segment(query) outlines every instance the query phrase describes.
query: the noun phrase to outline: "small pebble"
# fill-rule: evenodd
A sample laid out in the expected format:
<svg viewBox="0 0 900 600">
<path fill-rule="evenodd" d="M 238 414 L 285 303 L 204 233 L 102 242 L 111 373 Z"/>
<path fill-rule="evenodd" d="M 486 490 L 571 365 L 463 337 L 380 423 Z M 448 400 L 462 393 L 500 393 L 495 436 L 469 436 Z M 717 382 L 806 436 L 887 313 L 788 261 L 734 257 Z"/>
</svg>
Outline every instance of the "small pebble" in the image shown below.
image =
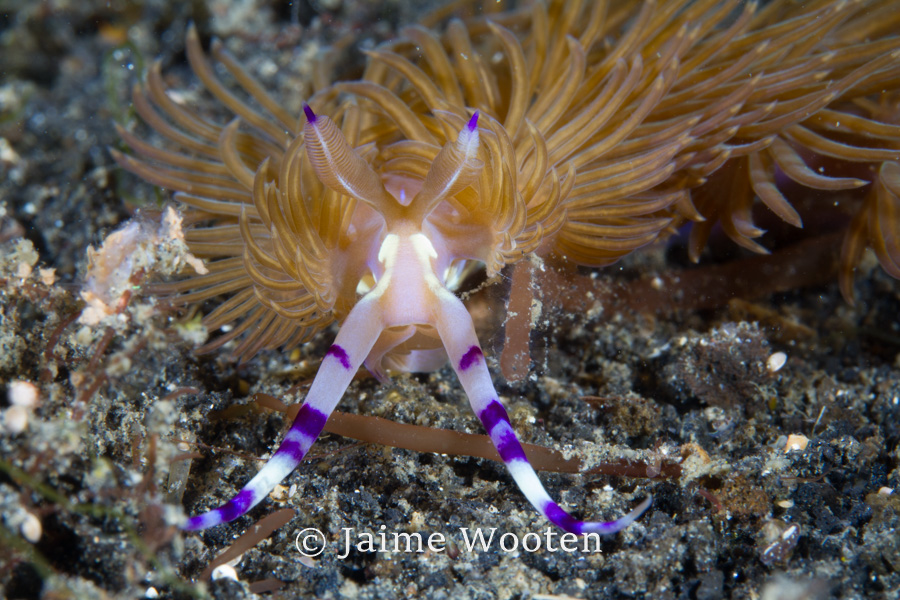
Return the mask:
<svg viewBox="0 0 900 600">
<path fill-rule="evenodd" d="M 12 405 L 2 412 L 2 423 L 5 430 L 12 434 L 17 434 L 23 432 L 27 426 L 29 414 L 29 411 L 25 407 L 17 405 Z"/>
<path fill-rule="evenodd" d="M 805 450 L 808 444 L 809 440 L 807 437 L 801 434 L 790 434 L 788 437 L 784 451 L 786 453 L 793 451 L 801 451 Z"/>
<path fill-rule="evenodd" d="M 759 558 L 766 566 L 786 562 L 790 557 L 800 537 L 800 528 L 796 525 L 787 523 L 778 519 L 771 519 L 763 525 L 759 542 L 760 548 Z"/>
<path fill-rule="evenodd" d="M 33 544 L 38 542 L 42 535 L 42 528 L 40 520 L 33 513 L 27 513 L 23 521 L 20 526 L 20 531 L 23 537 L 29 542 Z"/>
<path fill-rule="evenodd" d="M 8 390 L 8 399 L 10 404 L 27 408 L 33 408 L 38 405 L 39 395 L 39 389 L 32 383 L 25 381 L 18 380 L 10 383 Z"/>
<path fill-rule="evenodd" d="M 41 268 L 38 270 L 41 281 L 46 285 L 50 286 L 54 284 L 56 280 L 55 268 Z"/>
</svg>

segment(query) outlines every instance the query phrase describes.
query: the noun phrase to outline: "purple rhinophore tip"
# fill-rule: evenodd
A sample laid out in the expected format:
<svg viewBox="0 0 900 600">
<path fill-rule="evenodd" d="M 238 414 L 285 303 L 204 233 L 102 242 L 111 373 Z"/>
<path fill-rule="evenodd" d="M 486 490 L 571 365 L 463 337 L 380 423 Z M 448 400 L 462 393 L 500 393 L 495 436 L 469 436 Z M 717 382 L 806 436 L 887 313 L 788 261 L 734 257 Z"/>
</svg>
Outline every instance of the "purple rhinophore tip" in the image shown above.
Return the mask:
<svg viewBox="0 0 900 600">
<path fill-rule="evenodd" d="M 467 125 L 469 131 L 471 132 L 475 131 L 477 127 L 477 123 L 479 115 L 479 112 L 476 110 Z"/>
<path fill-rule="evenodd" d="M 314 124 L 316 120 L 316 116 L 315 114 L 309 105 L 304 103 L 303 108 L 305 115 L 307 119 L 310 124 Z"/>
</svg>

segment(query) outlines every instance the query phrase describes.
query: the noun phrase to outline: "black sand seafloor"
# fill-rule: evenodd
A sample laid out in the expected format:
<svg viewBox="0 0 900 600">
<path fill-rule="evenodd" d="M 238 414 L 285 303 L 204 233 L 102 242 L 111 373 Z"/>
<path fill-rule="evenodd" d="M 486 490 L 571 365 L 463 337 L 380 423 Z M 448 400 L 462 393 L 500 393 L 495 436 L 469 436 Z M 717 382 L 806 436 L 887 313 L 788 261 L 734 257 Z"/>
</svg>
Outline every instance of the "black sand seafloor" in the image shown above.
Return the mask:
<svg viewBox="0 0 900 600">
<path fill-rule="evenodd" d="M 530 374 L 520 383 L 507 383 L 499 372 L 506 287 L 502 281 L 471 294 L 495 381 L 522 439 L 579 459 L 583 468 L 614 465 L 593 474 L 542 473 L 550 494 L 580 518 L 616 518 L 653 493 L 654 503 L 638 522 L 589 552 L 561 550 L 558 535 L 528 504 L 500 463 L 477 458 L 415 452 L 324 434 L 306 460 L 264 503 L 230 525 L 184 534 L 173 524 L 227 500 L 271 454 L 288 423 L 284 415 L 253 402 L 261 393 L 292 404 L 300 399 L 336 329 L 291 352 L 266 351 L 240 366 L 223 354 L 196 356 L 193 320 L 179 321 L 138 288 L 117 327 L 92 327 L 76 321 L 89 244 L 96 246 L 139 208 L 158 210 L 169 197 L 115 166 L 108 149 L 120 145 L 112 124 L 133 119 L 129 89 L 152 59 L 161 58 L 169 86 L 196 94 L 197 105 L 216 113 L 185 64 L 183 39 L 188 23 L 195 22 L 205 43 L 215 35 L 297 115 L 311 67 L 325 46 L 336 47 L 335 70 L 352 77 L 364 64 L 355 48 L 372 46 L 422 15 L 423 4 L 405 0 L 304 0 L 293 3 L 268 0 L 21 2 L 1 0 L 0 22 L 0 596 L 8 598 L 511 598 L 798 599 L 900 598 L 900 287 L 869 256 L 857 276 L 855 306 L 842 300 L 835 278 L 826 272 L 812 287 L 777 286 L 772 292 L 702 307 L 611 308 L 583 285 L 542 296 L 532 337 Z M 449 366 L 433 374 L 394 377 L 389 386 L 361 376 L 344 396 L 340 410 L 418 425 L 483 434 Z M 644 282 L 674 300 L 683 292 L 671 272 L 710 269 L 748 258 L 727 244 L 713 244 L 704 263 L 690 265 L 681 241 L 669 240 L 598 273 L 598 289 Z M 366 533 L 443 534 L 446 544 L 420 553 L 355 547 Z M 286 524 L 209 575 L 205 567 L 256 523 L 277 510 Z M 306 527 L 324 532 L 327 549 L 315 558 L 302 557 L 294 542 Z M 490 549 L 466 547 L 462 528 L 494 535 Z M 573 310 L 557 297 L 579 295 L 585 299 Z M 346 529 L 353 535 L 349 554 L 343 544 Z M 776 242 L 790 246 L 794 231 Z M 737 285 L 724 277 L 714 287 Z"/>
</svg>

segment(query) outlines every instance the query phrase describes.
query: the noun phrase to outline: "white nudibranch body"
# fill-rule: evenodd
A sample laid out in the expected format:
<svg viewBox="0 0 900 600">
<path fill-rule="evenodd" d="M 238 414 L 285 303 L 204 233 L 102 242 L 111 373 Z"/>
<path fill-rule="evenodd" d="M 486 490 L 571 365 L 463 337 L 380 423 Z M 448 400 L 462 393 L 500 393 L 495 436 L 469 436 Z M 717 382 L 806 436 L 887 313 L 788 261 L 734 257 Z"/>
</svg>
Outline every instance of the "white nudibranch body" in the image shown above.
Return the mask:
<svg viewBox="0 0 900 600">
<path fill-rule="evenodd" d="M 311 386 L 308 395 L 279 449 L 253 479 L 230 501 L 215 510 L 190 518 L 184 529 L 202 529 L 238 518 L 259 502 L 300 463 L 320 433 L 359 367 L 364 365 L 381 379 L 387 379 L 384 358 L 401 345 L 410 351 L 401 365 L 408 370 L 431 368 L 449 359 L 471 403 L 505 464 L 528 500 L 550 521 L 570 533 L 615 533 L 630 524 L 651 504 L 649 497 L 625 517 L 611 522 L 587 522 L 574 519 L 549 497 L 528 459 L 495 390 L 469 314 L 462 302 L 448 289 L 445 277 L 454 261 L 478 257 L 455 255 L 451 241 L 443 239 L 439 228 L 427 226 L 430 214 L 446 199 L 472 183 L 481 167 L 477 111 L 454 140 L 443 146 L 413 200 L 407 206 L 387 192 L 372 168 L 345 142 L 333 122 L 305 107 L 307 122 L 304 130 L 306 149 L 317 176 L 327 186 L 376 207 L 384 218 L 384 234 L 370 238 L 379 241 L 376 264 L 368 265 L 376 282 L 349 311 Z"/>
</svg>

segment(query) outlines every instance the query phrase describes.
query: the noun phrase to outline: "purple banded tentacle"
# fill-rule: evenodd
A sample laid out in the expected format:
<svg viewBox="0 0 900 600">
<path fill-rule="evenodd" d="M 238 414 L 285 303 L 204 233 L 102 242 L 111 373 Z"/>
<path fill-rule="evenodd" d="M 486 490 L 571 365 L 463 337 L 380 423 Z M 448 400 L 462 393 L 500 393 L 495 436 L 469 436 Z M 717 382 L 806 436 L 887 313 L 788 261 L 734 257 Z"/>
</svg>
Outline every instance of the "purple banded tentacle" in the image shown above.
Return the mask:
<svg viewBox="0 0 900 600">
<path fill-rule="evenodd" d="M 217 509 L 189 518 L 183 529 L 190 531 L 209 528 L 236 519 L 245 514 L 257 504 L 301 462 L 323 429 L 328 419 L 383 329 L 376 303 L 364 298 L 352 309 L 331 347 L 326 354 L 302 406 L 278 449 L 257 474 L 229 501 Z"/>
<path fill-rule="evenodd" d="M 448 292 L 441 299 L 443 317 L 438 325 L 438 330 L 453 366 L 475 412 L 483 424 L 500 456 L 518 486 L 529 501 L 545 518 L 567 532 L 577 534 L 589 533 L 614 534 L 634 522 L 651 505 L 652 497 L 648 497 L 624 517 L 608 522 L 580 521 L 571 516 L 551 499 L 529 461 L 510 421 L 507 411 L 499 401 L 473 327 L 470 316 L 461 302 Z"/>
<path fill-rule="evenodd" d="M 578 534 L 588 533 L 613 534 L 623 529 L 632 523 L 650 506 L 652 498 L 648 496 L 645 500 L 624 517 L 608 522 L 596 522 L 580 521 L 571 516 L 550 498 L 526 456 L 523 448 L 511 424 L 506 410 L 495 396 L 477 407 L 473 400 L 472 404 L 502 459 L 516 482 L 526 497 L 548 520 L 567 532 Z"/>
</svg>

